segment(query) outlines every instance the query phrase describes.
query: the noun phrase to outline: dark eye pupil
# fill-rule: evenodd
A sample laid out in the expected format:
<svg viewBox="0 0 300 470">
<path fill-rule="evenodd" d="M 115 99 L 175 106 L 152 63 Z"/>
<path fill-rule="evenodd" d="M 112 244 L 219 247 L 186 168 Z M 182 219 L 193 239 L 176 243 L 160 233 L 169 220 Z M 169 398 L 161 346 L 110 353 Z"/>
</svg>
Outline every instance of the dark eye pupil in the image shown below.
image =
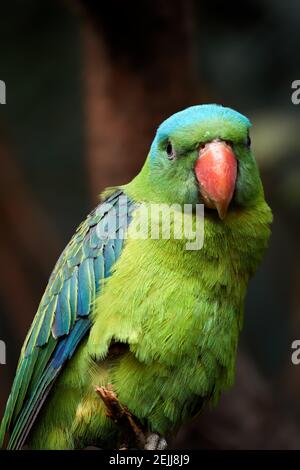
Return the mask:
<svg viewBox="0 0 300 470">
<path fill-rule="evenodd" d="M 166 151 L 169 159 L 173 159 L 174 158 L 174 154 L 172 144 L 169 142 L 167 145 Z"/>
</svg>

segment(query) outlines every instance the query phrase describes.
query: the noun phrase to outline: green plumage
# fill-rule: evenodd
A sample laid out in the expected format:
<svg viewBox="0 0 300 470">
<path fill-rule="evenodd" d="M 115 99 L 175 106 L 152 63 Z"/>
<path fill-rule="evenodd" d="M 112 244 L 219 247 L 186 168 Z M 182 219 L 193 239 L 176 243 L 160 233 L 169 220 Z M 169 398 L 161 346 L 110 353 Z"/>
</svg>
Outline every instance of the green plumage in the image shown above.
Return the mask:
<svg viewBox="0 0 300 470">
<path fill-rule="evenodd" d="M 103 448 L 118 446 L 119 428 L 106 416 L 103 403 L 95 392 L 95 387 L 112 385 L 120 401 L 150 430 L 164 435 L 176 431 L 181 424 L 194 415 L 208 402 L 217 402 L 221 392 L 233 383 L 238 336 L 243 322 L 243 306 L 249 278 L 253 275 L 263 255 L 270 234 L 271 212 L 265 201 L 261 182 L 255 161 L 246 143 L 250 122 L 232 110 L 213 105 L 190 108 L 170 118 L 159 129 L 141 173 L 129 184 L 108 193 L 112 210 L 101 204 L 79 228 L 57 263 L 22 351 L 16 377 L 1 427 L 0 442 L 7 430 L 11 432 L 10 448 L 19 448 L 24 442 L 35 449 L 71 449 L 96 444 Z M 134 226 L 147 216 L 139 204 L 163 203 L 184 205 L 202 203 L 194 172 L 199 145 L 214 139 L 223 139 L 231 142 L 238 162 L 238 174 L 233 201 L 224 220 L 219 219 L 216 211 L 206 211 L 204 221 L 204 244 L 201 250 L 186 250 L 186 239 L 178 239 L 171 235 L 171 239 L 137 239 L 134 235 Z M 122 238 L 112 239 L 99 237 L 99 229 L 107 225 L 120 199 L 125 194 L 129 202 L 117 209 L 117 233 L 128 233 L 124 245 Z M 171 141 L 177 158 L 171 162 L 166 156 L 166 144 Z M 111 344 L 123 343 L 119 354 L 112 353 Z M 176 210 L 171 221 L 174 227 L 182 212 Z M 191 225 L 196 226 L 196 213 L 190 213 Z M 156 224 L 161 225 L 160 219 L 150 222 L 149 230 Z"/>
</svg>

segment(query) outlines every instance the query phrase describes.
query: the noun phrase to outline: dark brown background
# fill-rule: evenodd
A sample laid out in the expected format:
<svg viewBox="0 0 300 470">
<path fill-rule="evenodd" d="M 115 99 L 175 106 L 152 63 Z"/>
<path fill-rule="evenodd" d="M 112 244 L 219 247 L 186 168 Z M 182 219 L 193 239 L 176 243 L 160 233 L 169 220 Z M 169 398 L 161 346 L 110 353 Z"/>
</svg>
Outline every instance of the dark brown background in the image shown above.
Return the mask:
<svg viewBox="0 0 300 470">
<path fill-rule="evenodd" d="M 0 337 L 7 345 L 7 364 L 0 366 L 0 416 L 12 381 L 19 351 L 55 261 L 76 227 L 97 201 L 97 196 L 105 187 L 126 182 L 136 174 L 143 162 L 158 124 L 170 114 L 189 105 L 206 102 L 217 102 L 236 108 L 250 117 L 254 124 L 252 140 L 261 169 L 267 197 L 275 216 L 271 244 L 263 265 L 250 285 L 238 365 L 237 384 L 231 392 L 225 394 L 219 406 L 183 429 L 173 445 L 182 447 L 245 448 L 300 448 L 300 370 L 291 364 L 291 342 L 300 337 L 300 267 L 299 245 L 300 175 L 299 108 L 291 104 L 291 81 L 299 79 L 300 7 L 298 0 L 246 0 L 239 6 L 235 2 L 178 0 L 127 2 L 58 1 L 14 0 L 1 6 L 0 25 L 0 79 L 6 81 L 8 104 L 0 106 Z"/>
</svg>

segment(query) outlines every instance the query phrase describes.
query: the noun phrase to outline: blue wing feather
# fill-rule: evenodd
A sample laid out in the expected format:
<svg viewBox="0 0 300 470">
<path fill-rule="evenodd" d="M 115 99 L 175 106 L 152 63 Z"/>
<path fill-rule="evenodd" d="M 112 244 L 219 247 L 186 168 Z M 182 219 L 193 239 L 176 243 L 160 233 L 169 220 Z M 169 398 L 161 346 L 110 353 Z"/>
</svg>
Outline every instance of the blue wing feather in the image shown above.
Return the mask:
<svg viewBox="0 0 300 470">
<path fill-rule="evenodd" d="M 78 228 L 70 242 L 60 257 L 50 277 L 48 285 L 42 299 L 37 313 L 23 346 L 15 379 L 0 428 L 0 447 L 6 431 L 11 430 L 11 435 L 8 447 L 12 449 L 18 449 L 23 445 L 38 414 L 47 396 L 66 361 L 71 358 L 80 342 L 90 329 L 91 324 L 90 315 L 96 294 L 101 288 L 101 280 L 110 275 L 112 266 L 122 252 L 123 240 L 120 236 L 126 229 L 131 218 L 131 214 L 135 206 L 133 202 L 124 197 L 124 192 L 117 190 L 94 210 Z M 117 239 L 113 240 L 102 233 L 111 226 L 112 218 L 117 215 Z"/>
</svg>

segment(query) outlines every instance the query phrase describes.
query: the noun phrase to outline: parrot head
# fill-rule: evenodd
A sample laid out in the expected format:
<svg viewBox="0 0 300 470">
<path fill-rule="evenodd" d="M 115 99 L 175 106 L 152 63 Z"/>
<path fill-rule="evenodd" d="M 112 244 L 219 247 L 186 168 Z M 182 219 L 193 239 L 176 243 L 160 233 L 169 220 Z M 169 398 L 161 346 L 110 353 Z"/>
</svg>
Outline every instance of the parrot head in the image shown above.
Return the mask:
<svg viewBox="0 0 300 470">
<path fill-rule="evenodd" d="M 207 212 L 223 220 L 229 212 L 239 208 L 252 206 L 259 197 L 263 197 L 263 190 L 257 165 L 251 150 L 251 143 L 249 135 L 250 121 L 244 116 L 229 108 L 213 104 L 190 107 L 173 115 L 162 123 L 158 129 L 145 165 L 142 174 L 147 177 L 148 199 L 171 204 L 191 204 L 204 203 Z"/>
</svg>

